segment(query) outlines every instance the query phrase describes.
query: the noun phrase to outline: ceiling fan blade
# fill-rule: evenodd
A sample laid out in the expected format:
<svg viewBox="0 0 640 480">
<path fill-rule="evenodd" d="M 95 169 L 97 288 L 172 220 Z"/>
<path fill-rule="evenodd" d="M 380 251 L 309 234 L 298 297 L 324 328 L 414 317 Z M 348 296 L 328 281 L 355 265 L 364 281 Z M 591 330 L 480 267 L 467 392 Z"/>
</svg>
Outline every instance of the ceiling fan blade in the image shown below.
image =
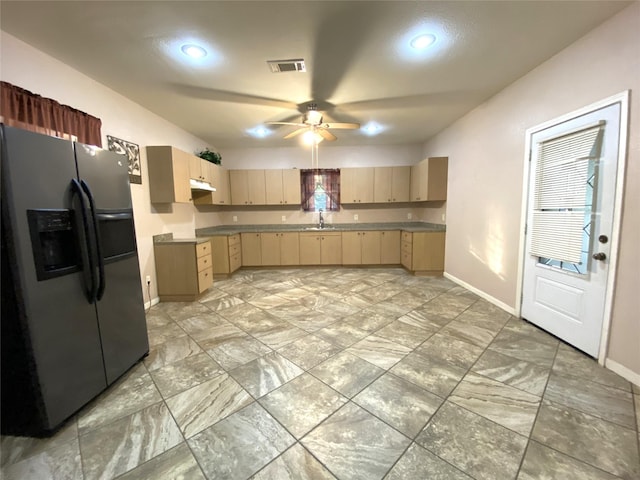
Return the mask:
<svg viewBox="0 0 640 480">
<path fill-rule="evenodd" d="M 284 139 L 288 139 L 294 137 L 303 133 L 310 130 L 306 127 L 302 128 L 300 128 L 288 134 L 283 137 Z"/>
<path fill-rule="evenodd" d="M 282 100 L 259 96 L 229 91 L 219 90 L 188 85 L 180 84 L 172 84 L 173 89 L 182 95 L 194 98 L 223 102 L 246 104 L 272 107 L 286 109 L 298 110 L 298 105 L 294 103 Z"/>
<path fill-rule="evenodd" d="M 302 127 L 306 127 L 308 125 L 301 123 L 284 122 L 268 121 L 270 122 L 265 122 L 266 125 L 289 125 Z"/>
<path fill-rule="evenodd" d="M 317 129 L 313 129 L 326 140 L 329 141 L 334 141 L 338 138 L 330 132 L 324 128 L 315 128 Z"/>
<path fill-rule="evenodd" d="M 357 123 L 348 123 L 336 122 L 332 122 L 330 123 L 326 123 L 322 124 L 322 128 L 341 129 L 359 129 L 361 124 Z"/>
</svg>

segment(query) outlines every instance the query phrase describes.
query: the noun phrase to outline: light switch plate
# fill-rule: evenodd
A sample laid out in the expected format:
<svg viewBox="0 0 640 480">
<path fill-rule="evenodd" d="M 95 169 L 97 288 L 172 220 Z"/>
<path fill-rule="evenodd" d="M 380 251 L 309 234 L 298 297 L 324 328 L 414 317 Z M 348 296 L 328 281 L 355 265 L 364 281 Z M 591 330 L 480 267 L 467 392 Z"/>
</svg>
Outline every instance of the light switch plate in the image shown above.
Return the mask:
<svg viewBox="0 0 640 480">
<path fill-rule="evenodd" d="M 354 214 L 353 219 L 354 217 L 354 221 L 358 221 L 359 217 L 358 214 Z"/>
<path fill-rule="evenodd" d="M 446 214 L 443 213 L 442 216 L 442 221 L 445 222 L 446 220 Z"/>
<path fill-rule="evenodd" d="M 233 222 L 237 222 L 238 221 L 238 217 L 234 215 L 232 218 Z"/>
<path fill-rule="evenodd" d="M 282 215 L 281 218 L 282 222 L 286 222 L 286 215 Z"/>
<path fill-rule="evenodd" d="M 412 220 L 412 213 L 407 213 L 407 218 L 408 220 Z"/>
</svg>

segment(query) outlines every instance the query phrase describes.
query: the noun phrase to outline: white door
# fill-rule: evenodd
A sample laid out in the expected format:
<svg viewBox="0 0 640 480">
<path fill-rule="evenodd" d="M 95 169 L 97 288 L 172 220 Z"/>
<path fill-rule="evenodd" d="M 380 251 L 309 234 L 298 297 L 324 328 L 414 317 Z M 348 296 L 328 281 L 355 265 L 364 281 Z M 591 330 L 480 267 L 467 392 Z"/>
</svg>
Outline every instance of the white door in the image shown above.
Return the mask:
<svg viewBox="0 0 640 480">
<path fill-rule="evenodd" d="M 593 357 L 598 357 L 603 323 L 613 220 L 620 123 L 620 104 L 614 104 L 532 134 L 531 142 L 529 197 L 528 201 L 521 316 Z"/>
</svg>

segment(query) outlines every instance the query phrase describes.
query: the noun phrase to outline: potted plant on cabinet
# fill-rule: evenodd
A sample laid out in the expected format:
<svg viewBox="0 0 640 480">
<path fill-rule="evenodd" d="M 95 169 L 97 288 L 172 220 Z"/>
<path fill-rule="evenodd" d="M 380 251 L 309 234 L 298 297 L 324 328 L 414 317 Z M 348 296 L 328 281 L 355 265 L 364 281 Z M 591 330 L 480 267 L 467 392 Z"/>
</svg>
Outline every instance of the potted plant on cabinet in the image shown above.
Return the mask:
<svg viewBox="0 0 640 480">
<path fill-rule="evenodd" d="M 196 153 L 197 156 L 205 160 L 218 165 L 221 165 L 221 155 L 217 152 L 212 151 L 208 148 L 207 148 L 202 151 Z"/>
</svg>

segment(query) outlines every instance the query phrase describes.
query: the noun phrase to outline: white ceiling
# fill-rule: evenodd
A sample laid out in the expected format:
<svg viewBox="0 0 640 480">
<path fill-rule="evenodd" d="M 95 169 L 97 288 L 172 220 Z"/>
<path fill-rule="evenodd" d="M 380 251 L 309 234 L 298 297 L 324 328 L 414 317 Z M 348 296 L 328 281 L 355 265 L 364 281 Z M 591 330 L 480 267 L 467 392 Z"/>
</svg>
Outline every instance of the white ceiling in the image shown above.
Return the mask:
<svg viewBox="0 0 640 480">
<path fill-rule="evenodd" d="M 358 130 L 336 130 L 336 145 L 394 144 L 421 143 L 628 5 L 629 1 L 319 1 L 279 2 L 275 1 L 71 2 L 1 1 L 0 16 L 2 29 L 91 77 L 217 147 L 295 146 L 296 139 L 282 140 L 294 127 L 280 126 L 267 139 L 254 139 L 246 132 L 268 121 L 298 121 L 307 101 L 316 101 L 325 112 L 325 121 L 377 123 L 385 130 L 373 138 Z M 270 73 L 266 60 L 304 58 L 308 72 Z M 409 51 L 408 41 L 421 31 L 436 34 L 437 42 L 422 53 Z M 210 52 L 200 63 L 181 55 L 180 45 L 188 42 L 199 43 Z"/>
</svg>

